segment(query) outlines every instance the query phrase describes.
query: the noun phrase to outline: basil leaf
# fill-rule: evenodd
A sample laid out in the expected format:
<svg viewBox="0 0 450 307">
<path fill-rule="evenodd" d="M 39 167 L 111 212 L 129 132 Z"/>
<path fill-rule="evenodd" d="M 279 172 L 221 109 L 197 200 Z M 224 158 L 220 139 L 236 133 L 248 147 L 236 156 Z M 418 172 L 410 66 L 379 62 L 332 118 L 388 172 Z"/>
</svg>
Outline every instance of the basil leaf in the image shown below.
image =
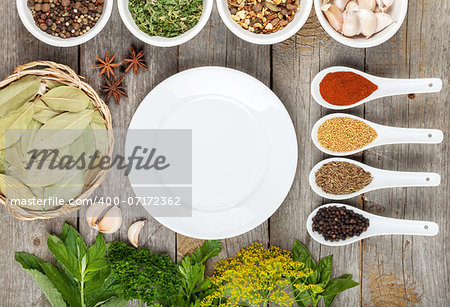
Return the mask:
<svg viewBox="0 0 450 307">
<path fill-rule="evenodd" d="M 45 295 L 46 297 L 53 307 L 63 307 L 67 306 L 63 299 L 62 295 L 58 291 L 53 284 L 44 274 L 37 270 L 29 269 L 25 269 L 34 279 L 38 285 Z"/>
<path fill-rule="evenodd" d="M 49 249 L 53 254 L 60 264 L 69 271 L 76 280 L 80 281 L 81 279 L 80 267 L 78 259 L 72 254 L 68 252 L 68 250 L 61 239 L 54 235 L 49 235 L 47 240 L 47 244 Z"/>
<path fill-rule="evenodd" d="M 349 279 L 345 279 L 337 278 L 338 279 L 331 280 L 325 288 L 324 292 L 321 293 L 321 296 L 326 296 L 335 295 L 347 289 L 358 286 L 360 284 L 355 281 Z"/>
<path fill-rule="evenodd" d="M 323 297 L 323 300 L 326 307 L 329 307 L 333 302 L 337 294 L 336 295 L 332 295 Z M 350 279 L 352 278 L 352 274 L 344 274 L 337 278 L 340 279 Z"/>
<path fill-rule="evenodd" d="M 195 263 L 202 263 L 202 264 L 208 260 L 209 259 L 216 256 L 220 253 L 221 249 L 221 244 L 219 240 L 207 240 L 209 241 L 205 241 L 203 245 L 196 248 L 192 254 L 191 258 L 194 264 Z"/>
<path fill-rule="evenodd" d="M 104 282 L 101 287 L 94 291 L 89 293 L 89 295 L 86 295 L 86 306 L 91 307 L 98 306 L 98 305 L 111 299 L 112 297 L 117 296 L 121 293 L 120 289 L 120 285 L 118 281 L 114 277 L 111 273 L 108 278 Z"/>
<path fill-rule="evenodd" d="M 317 266 L 316 271 L 318 271 L 320 275 L 320 280 L 319 278 L 320 283 L 325 284 L 325 285 L 329 282 L 332 272 L 332 263 L 333 255 L 329 255 L 329 256 L 322 258 L 319 262 Z"/>
<path fill-rule="evenodd" d="M 84 291 L 87 294 L 93 292 L 99 289 L 110 275 L 111 274 L 111 270 L 108 266 L 107 268 L 96 271 L 91 278 L 87 281 L 86 280 Z"/>
<path fill-rule="evenodd" d="M 298 240 L 295 239 L 293 244 L 292 253 L 292 257 L 294 261 L 304 262 L 306 268 L 310 268 L 314 270 L 315 270 L 316 266 L 315 262 L 311 256 L 307 248 L 301 244 Z"/>
<path fill-rule="evenodd" d="M 88 262 L 91 262 L 99 259 L 103 259 L 105 257 L 106 251 L 106 243 L 102 234 L 100 232 L 96 237 L 96 242 L 89 248 L 87 252 Z"/>
</svg>

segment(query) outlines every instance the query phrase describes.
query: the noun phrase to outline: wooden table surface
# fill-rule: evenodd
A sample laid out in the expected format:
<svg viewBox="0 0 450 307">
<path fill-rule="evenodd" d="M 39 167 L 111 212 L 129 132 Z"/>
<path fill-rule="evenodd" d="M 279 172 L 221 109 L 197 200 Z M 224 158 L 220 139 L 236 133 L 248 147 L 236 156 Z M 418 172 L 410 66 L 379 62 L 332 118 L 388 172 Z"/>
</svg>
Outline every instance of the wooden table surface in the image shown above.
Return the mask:
<svg viewBox="0 0 450 307">
<path fill-rule="evenodd" d="M 139 75 L 128 74 L 125 79 L 128 89 L 128 99 L 123 99 L 121 105 L 109 104 L 115 128 L 126 129 L 138 105 L 151 89 L 166 78 L 185 69 L 208 65 L 226 66 L 240 70 L 254 76 L 272 89 L 285 105 L 294 123 L 298 137 L 299 155 L 297 174 L 289 195 L 277 212 L 266 222 L 244 235 L 223 241 L 222 258 L 233 255 L 237 251 L 255 241 L 290 249 L 295 237 L 306 245 L 316 259 L 334 253 L 334 275 L 352 273 L 361 286 L 349 290 L 338 296 L 334 306 L 447 306 L 450 291 L 449 270 L 450 263 L 449 190 L 449 154 L 448 137 L 450 133 L 448 97 L 449 59 L 448 55 L 449 33 L 449 1 L 410 0 L 408 15 L 398 33 L 383 45 L 368 49 L 355 49 L 344 46 L 331 39 L 321 27 L 313 11 L 301 31 L 285 42 L 271 46 L 259 46 L 244 42 L 227 30 L 215 8 L 208 24 L 197 37 L 182 46 L 170 48 L 158 48 L 142 44 L 124 27 L 116 7 L 108 24 L 98 36 L 82 46 L 70 48 L 54 48 L 37 41 L 23 26 L 16 11 L 15 1 L 7 0 L 0 7 L 0 26 L 2 55 L 0 55 L 1 79 L 10 75 L 16 66 L 35 60 L 49 60 L 69 65 L 98 90 L 101 82 L 92 66 L 96 55 L 103 56 L 107 49 L 121 57 L 126 56 L 131 45 L 145 47 L 149 70 Z M 312 241 L 305 229 L 306 216 L 316 207 L 329 201 L 314 194 L 308 185 L 308 176 L 311 166 L 326 157 L 314 147 L 309 136 L 313 122 L 330 111 L 320 107 L 312 99 L 309 88 L 311 80 L 318 71 L 333 65 L 345 65 L 384 77 L 412 78 L 433 77 L 443 78 L 444 89 L 438 94 L 416 95 L 385 98 L 362 107 L 351 109 L 351 113 L 381 124 L 403 127 L 436 128 L 444 131 L 445 139 L 441 145 L 397 145 L 374 148 L 353 157 L 375 167 L 406 171 L 431 171 L 441 173 L 441 186 L 432 188 L 401 188 L 376 191 L 345 202 L 371 212 L 389 217 L 435 221 L 441 226 L 437 237 L 388 236 L 371 238 L 346 247 L 330 248 Z M 48 306 L 46 299 L 33 280 L 13 259 L 14 251 L 25 251 L 51 260 L 46 244 L 47 232 L 59 232 L 63 223 L 68 222 L 77 227 L 88 240 L 92 240 L 95 234 L 86 224 L 83 211 L 52 220 L 28 222 L 15 220 L 2 208 L 0 212 L 0 306 Z M 160 225 L 146 214 L 142 208 L 141 216 L 150 220 L 141 236 L 148 247 L 178 258 L 200 242 L 193 239 L 182 237 Z M 134 194 L 126 178 L 114 178 L 111 174 L 95 194 L 107 196 L 112 194 L 127 197 Z M 118 233 L 106 236 L 107 240 L 126 240 L 126 229 L 136 219 L 124 209 L 124 225 Z"/>
</svg>

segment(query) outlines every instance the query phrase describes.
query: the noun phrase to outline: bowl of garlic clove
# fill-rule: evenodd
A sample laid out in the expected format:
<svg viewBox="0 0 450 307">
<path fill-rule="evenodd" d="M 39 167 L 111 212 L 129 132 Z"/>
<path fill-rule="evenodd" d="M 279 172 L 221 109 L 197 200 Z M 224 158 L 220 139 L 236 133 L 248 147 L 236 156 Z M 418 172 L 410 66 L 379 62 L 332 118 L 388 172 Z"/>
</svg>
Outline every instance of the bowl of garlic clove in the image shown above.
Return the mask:
<svg viewBox="0 0 450 307">
<path fill-rule="evenodd" d="M 405 18 L 408 7 L 408 0 L 314 0 L 315 11 L 320 23 L 325 30 L 332 38 L 341 43 L 348 46 L 358 48 L 367 48 L 379 45 L 390 39 L 400 28 Z"/>
</svg>

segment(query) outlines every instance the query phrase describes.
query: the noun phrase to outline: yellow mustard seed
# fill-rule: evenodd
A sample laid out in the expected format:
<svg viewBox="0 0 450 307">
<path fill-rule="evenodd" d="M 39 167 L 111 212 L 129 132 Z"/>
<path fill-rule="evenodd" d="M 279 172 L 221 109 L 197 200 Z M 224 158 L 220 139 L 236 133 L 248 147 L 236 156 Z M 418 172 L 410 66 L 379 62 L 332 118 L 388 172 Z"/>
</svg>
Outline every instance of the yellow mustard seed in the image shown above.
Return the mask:
<svg viewBox="0 0 450 307">
<path fill-rule="evenodd" d="M 369 144 L 375 140 L 378 135 L 374 129 L 362 121 L 348 117 L 335 117 L 327 120 L 319 126 L 317 134 L 319 143 L 325 148 L 334 152 L 346 152 L 359 149 Z"/>
</svg>

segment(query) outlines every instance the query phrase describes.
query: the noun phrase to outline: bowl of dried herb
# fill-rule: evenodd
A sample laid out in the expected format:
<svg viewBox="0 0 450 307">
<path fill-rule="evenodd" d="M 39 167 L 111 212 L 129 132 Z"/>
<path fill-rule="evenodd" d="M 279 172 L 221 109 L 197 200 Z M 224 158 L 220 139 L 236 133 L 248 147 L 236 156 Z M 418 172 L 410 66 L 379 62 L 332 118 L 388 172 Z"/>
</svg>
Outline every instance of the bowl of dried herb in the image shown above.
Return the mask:
<svg viewBox="0 0 450 307">
<path fill-rule="evenodd" d="M 113 0 L 80 0 L 76 1 L 64 0 L 16 0 L 16 4 L 19 15 L 22 22 L 29 32 L 35 37 L 46 44 L 57 47 L 71 47 L 80 45 L 90 40 L 100 33 L 107 23 L 111 15 L 113 7 Z"/>
<path fill-rule="evenodd" d="M 170 47 L 182 44 L 190 40 L 198 34 L 206 24 L 208 20 L 212 10 L 214 0 L 161 0 L 157 1 L 145 0 L 117 0 L 120 15 L 125 25 L 132 34 L 142 41 L 148 44 L 161 47 Z"/>
</svg>

